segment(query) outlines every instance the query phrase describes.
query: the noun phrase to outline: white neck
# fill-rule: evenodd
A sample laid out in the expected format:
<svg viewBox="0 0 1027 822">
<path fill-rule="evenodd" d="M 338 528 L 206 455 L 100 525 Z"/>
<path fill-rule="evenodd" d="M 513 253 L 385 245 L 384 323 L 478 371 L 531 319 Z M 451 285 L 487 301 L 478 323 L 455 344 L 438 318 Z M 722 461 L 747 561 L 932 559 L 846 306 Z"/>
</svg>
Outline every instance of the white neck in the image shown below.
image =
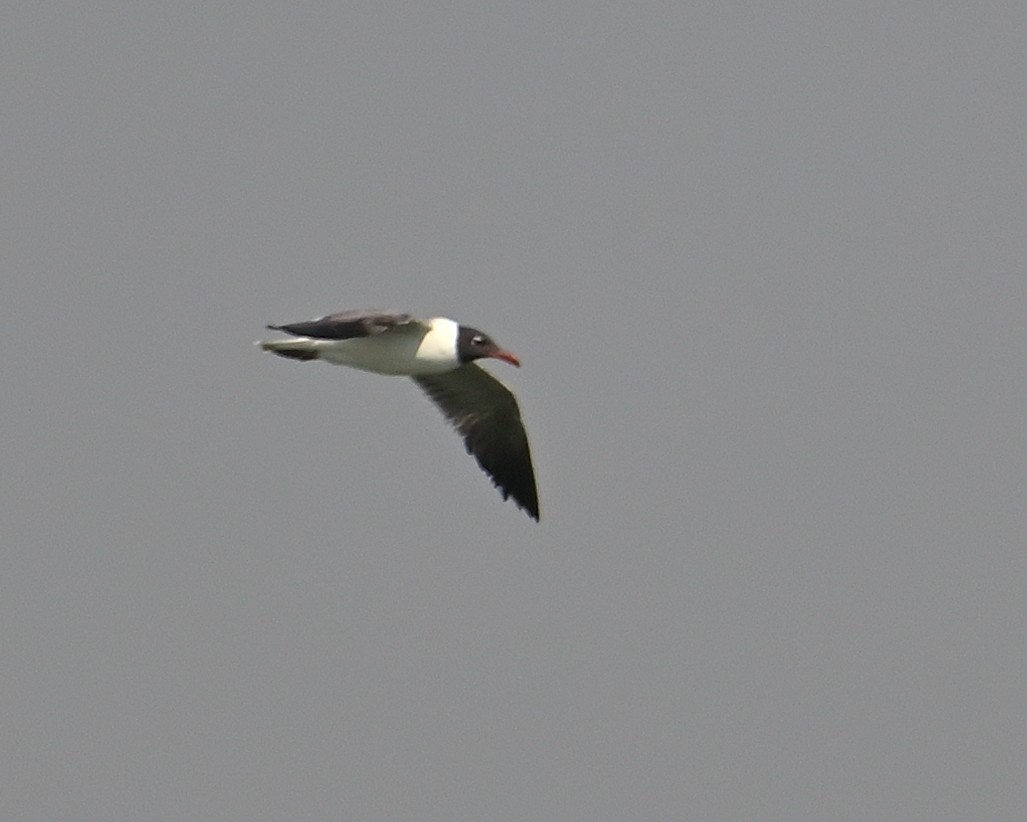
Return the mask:
<svg viewBox="0 0 1027 822">
<path fill-rule="evenodd" d="M 422 339 L 415 356 L 417 360 L 432 369 L 448 370 L 458 366 L 457 355 L 457 345 L 459 326 L 454 320 L 439 317 L 428 320 L 429 330 Z"/>
</svg>

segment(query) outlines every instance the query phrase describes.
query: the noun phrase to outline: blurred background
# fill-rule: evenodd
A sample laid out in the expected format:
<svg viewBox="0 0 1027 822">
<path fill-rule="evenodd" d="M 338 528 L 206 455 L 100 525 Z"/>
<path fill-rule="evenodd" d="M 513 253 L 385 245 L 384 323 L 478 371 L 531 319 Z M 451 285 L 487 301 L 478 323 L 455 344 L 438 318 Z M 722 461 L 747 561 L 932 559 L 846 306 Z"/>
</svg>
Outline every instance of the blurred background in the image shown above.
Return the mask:
<svg viewBox="0 0 1027 822">
<path fill-rule="evenodd" d="M 12 819 L 1015 819 L 1024 813 L 1027 326 L 1024 14 L 1017 4 L 663 3 L 125 3 L 88 1 L 8 7 L 0 34 L 3 390 L 0 394 L 0 815 Z M 522 357 L 523 369 L 490 366 L 517 394 L 532 442 L 543 508 L 539 526 L 500 498 L 437 412 L 409 381 L 275 359 L 253 348 L 265 325 L 372 306 L 450 317 L 486 330 Z"/>
</svg>

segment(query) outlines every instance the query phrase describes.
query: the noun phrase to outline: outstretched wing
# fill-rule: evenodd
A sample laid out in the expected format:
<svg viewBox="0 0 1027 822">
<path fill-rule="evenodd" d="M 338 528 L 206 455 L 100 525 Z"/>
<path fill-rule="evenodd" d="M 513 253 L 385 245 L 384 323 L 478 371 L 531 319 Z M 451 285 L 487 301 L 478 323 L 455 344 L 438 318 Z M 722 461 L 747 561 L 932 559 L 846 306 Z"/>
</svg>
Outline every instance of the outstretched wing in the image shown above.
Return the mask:
<svg viewBox="0 0 1027 822">
<path fill-rule="evenodd" d="M 473 363 L 467 363 L 454 370 L 437 375 L 413 377 L 416 383 L 424 390 L 463 437 L 467 450 L 490 477 L 505 499 L 512 497 L 517 505 L 537 521 L 539 517 L 538 497 L 528 441 L 515 397 L 506 387 L 489 373 Z"/>
<path fill-rule="evenodd" d="M 322 339 L 342 340 L 372 336 L 398 326 L 418 322 L 409 314 L 384 310 L 352 310 L 324 316 L 314 320 L 283 325 L 268 325 L 268 329 L 280 331 L 293 335 Z"/>
</svg>

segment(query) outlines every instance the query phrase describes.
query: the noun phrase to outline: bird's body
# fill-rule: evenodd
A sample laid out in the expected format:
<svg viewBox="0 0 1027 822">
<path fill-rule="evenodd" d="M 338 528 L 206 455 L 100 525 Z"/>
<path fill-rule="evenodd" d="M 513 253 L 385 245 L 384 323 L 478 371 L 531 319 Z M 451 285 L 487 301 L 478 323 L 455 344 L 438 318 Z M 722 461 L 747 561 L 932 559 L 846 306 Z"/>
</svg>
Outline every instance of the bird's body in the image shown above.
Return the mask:
<svg viewBox="0 0 1027 822">
<path fill-rule="evenodd" d="M 263 342 L 264 349 L 280 355 L 303 359 L 320 359 L 332 364 L 346 366 L 384 375 L 413 376 L 436 374 L 452 370 L 461 364 L 454 356 L 459 327 L 454 321 L 444 318 L 433 318 L 422 322 L 407 320 L 365 335 L 346 338 L 318 338 L 301 335 L 297 338 Z M 272 329 L 287 331 L 294 326 L 280 326 Z"/>
<path fill-rule="evenodd" d="M 514 394 L 473 360 L 493 357 L 520 366 L 517 358 L 494 343 L 487 335 L 446 318 L 417 319 L 408 314 L 384 311 L 347 311 L 310 321 L 269 327 L 290 334 L 291 338 L 259 342 L 263 349 L 283 357 L 305 361 L 321 360 L 379 374 L 412 377 L 463 436 L 466 446 L 506 499 L 510 497 L 534 519 L 539 520 L 537 492 L 526 434 Z"/>
</svg>

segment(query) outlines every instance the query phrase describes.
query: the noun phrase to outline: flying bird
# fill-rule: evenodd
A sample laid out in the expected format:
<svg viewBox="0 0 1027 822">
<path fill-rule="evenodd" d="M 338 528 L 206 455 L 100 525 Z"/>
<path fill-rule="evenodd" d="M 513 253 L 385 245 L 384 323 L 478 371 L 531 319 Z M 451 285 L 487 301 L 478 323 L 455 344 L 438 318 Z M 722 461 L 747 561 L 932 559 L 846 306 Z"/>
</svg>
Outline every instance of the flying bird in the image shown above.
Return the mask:
<svg viewBox="0 0 1027 822">
<path fill-rule="evenodd" d="M 486 333 L 445 318 L 418 319 L 407 313 L 376 310 L 357 310 L 332 314 L 311 321 L 266 326 L 292 337 L 258 342 L 261 348 L 282 357 L 304 361 L 318 360 L 380 374 L 410 376 L 428 395 L 463 438 L 468 451 L 506 499 L 510 498 L 533 519 L 539 520 L 538 496 L 527 436 L 514 395 L 508 388 L 474 361 L 486 358 L 498 359 L 519 367 L 519 358 L 495 343 Z"/>
</svg>

